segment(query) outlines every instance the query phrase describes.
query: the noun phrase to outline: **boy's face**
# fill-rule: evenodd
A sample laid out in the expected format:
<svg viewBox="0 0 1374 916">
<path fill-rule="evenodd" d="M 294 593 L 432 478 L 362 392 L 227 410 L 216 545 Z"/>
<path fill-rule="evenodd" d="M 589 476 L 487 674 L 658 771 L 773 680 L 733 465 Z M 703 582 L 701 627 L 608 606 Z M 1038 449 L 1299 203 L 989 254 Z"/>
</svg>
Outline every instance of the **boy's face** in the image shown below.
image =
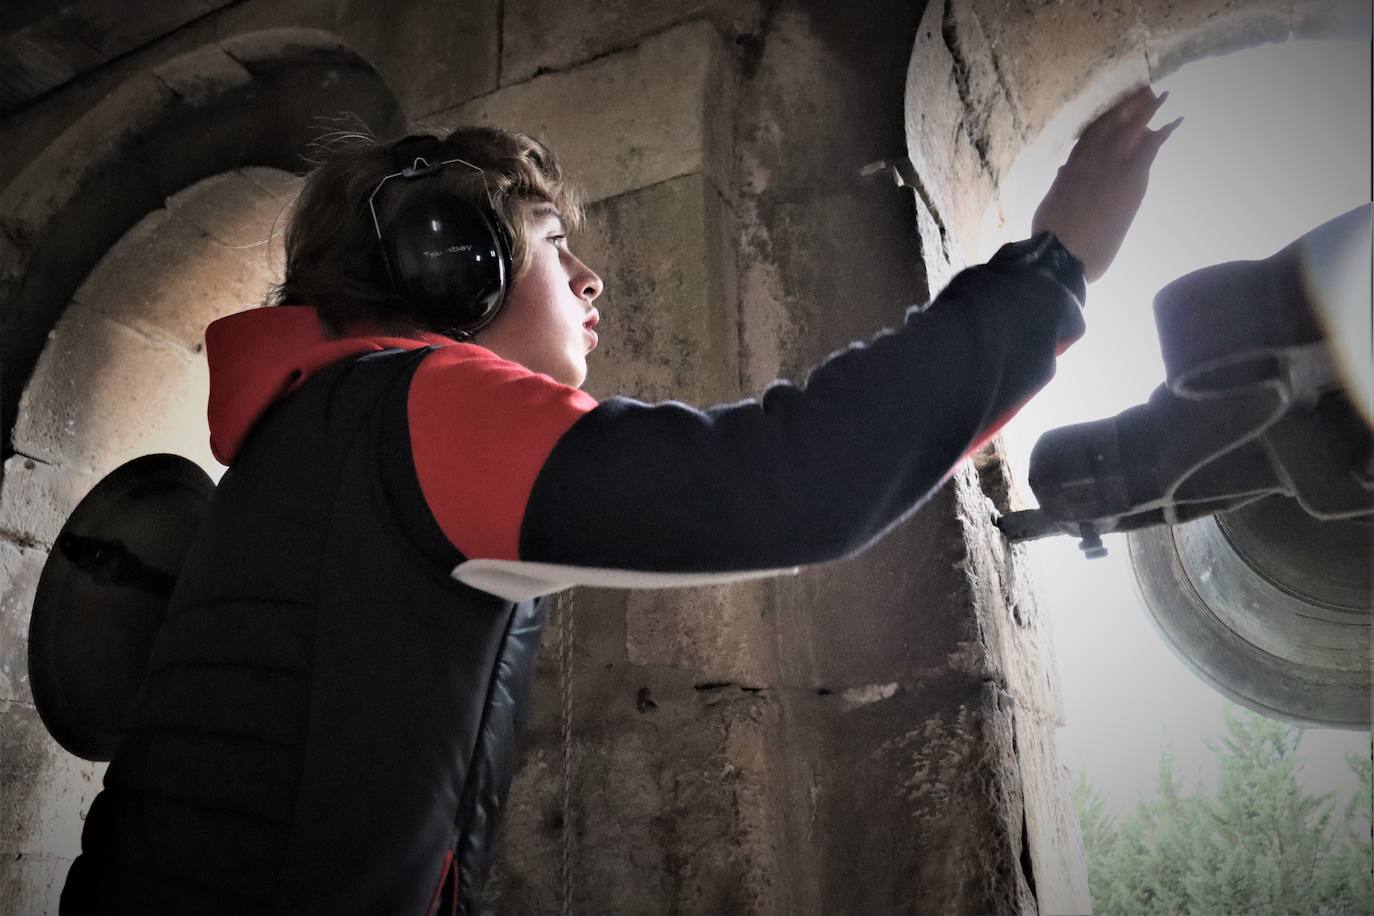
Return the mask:
<svg viewBox="0 0 1374 916">
<path fill-rule="evenodd" d="M 591 304 L 602 293 L 602 279 L 569 251 L 565 229 L 557 211 L 549 204 L 533 203 L 526 209 L 527 233 L 531 253 L 529 269 L 513 284 L 497 317 L 476 335 L 475 342 L 502 357 L 574 387 L 580 387 L 587 376 L 586 356 L 597 344 L 597 335 L 592 329 L 599 320 L 599 313 Z"/>
</svg>

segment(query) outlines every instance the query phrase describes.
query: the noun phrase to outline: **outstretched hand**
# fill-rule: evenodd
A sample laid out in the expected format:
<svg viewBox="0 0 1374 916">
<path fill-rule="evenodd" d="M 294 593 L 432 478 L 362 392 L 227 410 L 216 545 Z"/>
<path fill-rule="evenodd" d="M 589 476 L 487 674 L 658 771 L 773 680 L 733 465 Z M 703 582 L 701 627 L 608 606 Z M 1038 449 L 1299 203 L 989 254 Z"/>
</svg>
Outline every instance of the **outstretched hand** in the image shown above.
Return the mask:
<svg viewBox="0 0 1374 916">
<path fill-rule="evenodd" d="M 1146 191 L 1151 166 L 1159 149 L 1181 122 L 1181 117 L 1154 131 L 1147 125 L 1169 94 L 1156 95 L 1147 84 L 1134 91 L 1096 118 L 1083 132 L 1033 217 L 1032 234 L 1050 230 L 1083 264 L 1086 281 L 1092 282 L 1105 273 L 1117 254 Z"/>
</svg>

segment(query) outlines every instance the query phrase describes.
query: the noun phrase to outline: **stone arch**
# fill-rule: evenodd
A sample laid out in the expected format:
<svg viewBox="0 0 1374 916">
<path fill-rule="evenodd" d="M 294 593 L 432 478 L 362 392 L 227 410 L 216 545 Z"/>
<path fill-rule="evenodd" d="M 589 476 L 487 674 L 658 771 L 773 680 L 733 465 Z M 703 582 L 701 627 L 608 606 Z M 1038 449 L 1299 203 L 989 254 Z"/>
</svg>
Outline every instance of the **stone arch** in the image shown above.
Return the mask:
<svg viewBox="0 0 1374 916">
<path fill-rule="evenodd" d="M 191 458 L 217 479 L 222 470 L 209 452 L 204 413 L 209 381 L 203 353 L 203 329 L 214 319 L 263 302 L 273 283 L 281 279 L 281 222 L 302 180 L 282 170 L 253 166 L 215 174 L 179 191 L 129 229 L 89 271 L 50 331 L 22 395 L 13 429 L 14 448 L 8 485 L 0 489 L 0 532 L 23 543 L 51 544 L 77 499 L 115 466 L 149 452 L 172 452 Z"/>
<path fill-rule="evenodd" d="M 1199 0 L 1184 4 L 1153 0 L 1107 0 L 1088 14 L 1080 4 L 1031 7 L 1020 4 L 932 0 L 921 19 L 907 76 L 905 115 L 908 152 L 921 227 L 923 256 L 933 282 L 972 260 L 984 214 L 998 202 L 1000 188 L 1020 154 L 1033 144 L 1065 146 L 1097 110 L 1130 85 L 1161 79 L 1193 61 L 1267 43 L 1299 39 L 1370 37 L 1369 4 L 1339 0 L 1261 0 L 1243 5 L 1225 0 Z"/>
<path fill-rule="evenodd" d="M 80 821 L 105 769 L 65 753 L 49 738 L 32 705 L 26 662 L 28 615 L 46 554 L 66 516 L 100 476 L 137 454 L 174 450 L 214 471 L 203 423 L 207 382 L 201 335 L 208 320 L 261 302 L 279 266 L 278 222 L 299 185 L 300 154 L 319 129 L 315 117 L 350 112 L 381 133 L 397 129 L 402 117 L 392 92 L 368 62 L 326 32 L 290 29 L 247 34 L 201 48 L 134 77 L 85 114 L 0 192 L 0 404 L 7 459 L 0 475 L 0 729 L 6 749 L 0 763 L 0 830 L 10 875 L 0 888 L 0 912 L 52 912 L 80 837 Z"/>
<path fill-rule="evenodd" d="M 18 400 L 49 331 L 86 274 L 115 241 L 167 198 L 201 178 L 249 165 L 298 171 L 302 152 L 317 129 L 317 118 L 353 112 L 380 133 L 393 131 L 402 121 L 395 97 L 370 63 L 329 33 L 306 29 L 275 29 L 239 35 L 192 51 L 129 79 L 65 131 L 0 193 L 0 437 L 0 449 L 7 453 Z"/>
</svg>

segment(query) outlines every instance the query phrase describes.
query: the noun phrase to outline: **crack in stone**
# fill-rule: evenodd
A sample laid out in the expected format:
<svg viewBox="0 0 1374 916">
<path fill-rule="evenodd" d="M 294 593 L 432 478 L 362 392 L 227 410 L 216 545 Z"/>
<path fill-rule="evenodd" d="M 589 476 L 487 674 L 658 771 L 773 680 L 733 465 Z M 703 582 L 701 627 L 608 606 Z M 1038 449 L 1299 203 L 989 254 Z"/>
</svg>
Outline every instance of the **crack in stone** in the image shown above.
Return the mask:
<svg viewBox="0 0 1374 916">
<path fill-rule="evenodd" d="M 491 91 L 473 96 L 420 116 L 421 119 L 438 116 L 457 107 L 490 97 L 506 89 L 531 82 L 544 76 L 572 72 L 584 66 L 621 53 L 639 50 L 644 44 L 662 36 L 679 27 L 700 22 L 706 23 L 723 39 L 729 38 L 709 15 L 698 14 L 673 21 L 659 28 L 606 49 L 591 56 L 564 64 L 541 65 L 528 76 L 509 83 L 502 82 L 501 70 L 498 65 L 498 85 Z"/>
<path fill-rule="evenodd" d="M 49 543 L 36 539 L 30 534 L 5 527 L 0 529 L 0 538 L 8 542 L 21 550 L 34 550 L 47 551 L 52 547 Z"/>
<path fill-rule="evenodd" d="M 1018 137 L 1024 134 L 1025 128 L 1024 120 L 1019 101 L 1013 93 L 1009 82 L 1001 66 L 1000 57 L 997 53 L 995 47 L 990 44 L 989 57 L 996 80 L 1007 102 L 1012 115 L 1013 127 Z M 971 10 L 971 15 L 978 19 L 980 27 L 986 35 L 987 29 L 982 24 L 976 10 Z"/>
<path fill-rule="evenodd" d="M 110 314 L 97 305 L 72 297 L 70 304 L 80 308 L 139 338 L 146 343 L 160 350 L 172 353 L 193 365 L 197 364 L 196 355 L 201 352 L 193 346 L 189 347 L 179 341 L 154 332 L 153 328 L 143 328 Z"/>
<path fill-rule="evenodd" d="M 505 0 L 499 0 L 496 15 L 497 22 L 496 35 L 496 82 L 498 87 L 502 84 L 505 61 L 504 56 L 504 42 L 506 27 L 506 14 L 507 10 Z"/>
<path fill-rule="evenodd" d="M 901 181 L 917 195 L 928 211 L 940 234 L 941 244 L 948 262 L 948 230 L 943 216 L 910 159 L 903 156 L 892 161 L 892 167 Z"/>
<path fill-rule="evenodd" d="M 985 132 L 979 128 L 979 116 L 972 103 L 970 84 L 970 66 L 963 53 L 957 30 L 952 0 L 947 0 L 942 17 L 941 32 L 944 43 L 951 56 L 956 87 L 964 113 L 959 124 L 970 141 L 984 170 L 990 174 L 992 170 L 988 159 L 988 142 Z"/>
<path fill-rule="evenodd" d="M 58 466 L 56 463 L 24 452 L 17 449 L 12 452 L 12 456 L 22 458 L 26 461 L 25 469 L 32 470 L 34 464 L 42 465 L 46 467 L 54 467 Z"/>
<path fill-rule="evenodd" d="M 694 684 L 694 689 L 698 691 L 707 692 L 731 688 L 735 688 L 741 691 L 756 694 L 767 691 L 769 688 L 761 686 L 750 686 L 728 681 L 706 681 Z"/>
</svg>

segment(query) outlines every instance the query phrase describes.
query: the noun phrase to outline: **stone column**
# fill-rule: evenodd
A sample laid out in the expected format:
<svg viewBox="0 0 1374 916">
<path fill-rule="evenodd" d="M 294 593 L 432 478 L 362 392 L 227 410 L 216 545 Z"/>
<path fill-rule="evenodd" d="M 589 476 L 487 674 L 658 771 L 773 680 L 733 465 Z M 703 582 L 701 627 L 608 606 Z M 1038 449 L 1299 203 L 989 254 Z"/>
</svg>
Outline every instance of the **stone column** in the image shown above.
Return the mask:
<svg viewBox="0 0 1374 916">
<path fill-rule="evenodd" d="M 573 658 L 574 778 L 571 810 L 574 912 L 776 913 L 791 908 L 779 856 L 783 806 L 775 795 L 781 727 L 779 709 L 765 687 L 775 682 L 771 626 L 757 586 L 662 592 L 577 591 Z M 621 50 L 578 63 L 565 60 L 579 33 L 576 16 L 550 17 L 542 8 L 506 17 L 504 73 L 529 74 L 531 57 L 559 63 L 558 71 L 527 78 L 436 117 L 444 124 L 488 123 L 522 130 L 546 140 L 589 194 L 589 229 L 575 241 L 578 254 L 605 277 L 603 346 L 592 358 L 588 389 L 596 395 L 624 394 L 648 400 L 683 399 L 703 406 L 740 397 L 733 165 L 733 118 L 737 73 L 729 47 L 715 23 L 697 19 L 650 35 Z M 546 632 L 537 699 L 525 738 L 525 762 L 516 779 L 489 901 L 495 912 L 553 912 L 563 905 L 558 878 L 563 812 L 561 692 L 557 657 L 559 619 Z M 545 33 L 556 19 L 571 31 L 555 43 Z"/>
</svg>

